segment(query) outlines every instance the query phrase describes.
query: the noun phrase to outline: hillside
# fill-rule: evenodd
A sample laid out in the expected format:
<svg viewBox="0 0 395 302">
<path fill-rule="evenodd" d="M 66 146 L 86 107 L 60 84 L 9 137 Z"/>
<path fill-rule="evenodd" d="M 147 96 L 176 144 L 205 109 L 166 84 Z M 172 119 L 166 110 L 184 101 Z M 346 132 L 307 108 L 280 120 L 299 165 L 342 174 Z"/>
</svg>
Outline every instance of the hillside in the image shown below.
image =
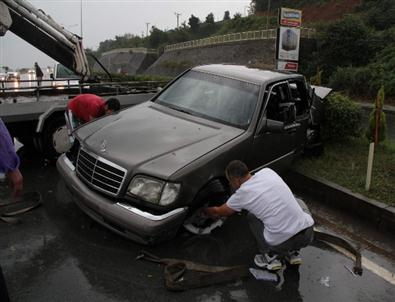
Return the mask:
<svg viewBox="0 0 395 302">
<path fill-rule="evenodd" d="M 306 25 L 312 23 L 333 21 L 334 20 L 342 18 L 346 14 L 354 12 L 357 7 L 362 3 L 362 0 L 329 0 L 325 1 L 321 0 L 301 1 L 296 1 L 272 1 L 271 11 L 270 15 L 277 18 L 277 12 L 278 8 L 283 7 L 287 7 L 292 8 L 299 9 L 303 11 L 302 16 L 302 24 Z M 262 11 L 256 11 L 255 14 L 261 16 L 267 16 L 267 1 L 265 0 L 263 4 Z"/>
</svg>

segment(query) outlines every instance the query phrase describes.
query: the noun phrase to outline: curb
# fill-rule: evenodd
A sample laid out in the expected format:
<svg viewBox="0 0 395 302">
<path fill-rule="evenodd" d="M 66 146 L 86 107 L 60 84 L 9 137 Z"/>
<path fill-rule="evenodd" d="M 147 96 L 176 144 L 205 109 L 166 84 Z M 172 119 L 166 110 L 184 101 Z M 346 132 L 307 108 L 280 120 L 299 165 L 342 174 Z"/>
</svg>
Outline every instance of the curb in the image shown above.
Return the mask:
<svg viewBox="0 0 395 302">
<path fill-rule="evenodd" d="M 352 191 L 327 180 L 292 169 L 286 174 L 284 178 L 288 184 L 296 190 L 300 190 L 310 196 L 323 202 L 332 207 L 334 207 L 357 216 L 372 223 L 381 230 L 383 230 L 395 232 L 395 207 L 390 206 L 381 202 L 366 197 L 358 193 L 353 193 Z"/>
</svg>

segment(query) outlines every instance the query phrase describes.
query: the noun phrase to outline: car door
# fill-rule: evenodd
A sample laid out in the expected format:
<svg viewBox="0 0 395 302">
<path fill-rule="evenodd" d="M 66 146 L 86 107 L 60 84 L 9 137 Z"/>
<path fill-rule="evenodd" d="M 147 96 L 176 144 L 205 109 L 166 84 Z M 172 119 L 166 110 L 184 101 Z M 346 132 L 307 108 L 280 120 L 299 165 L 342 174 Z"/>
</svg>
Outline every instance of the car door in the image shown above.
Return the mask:
<svg viewBox="0 0 395 302">
<path fill-rule="evenodd" d="M 248 162 L 251 169 L 257 169 L 268 166 L 276 170 L 281 171 L 290 164 L 294 156 L 294 152 L 297 145 L 296 137 L 298 136 L 301 124 L 296 121 L 296 113 L 295 102 L 291 94 L 288 81 L 283 81 L 267 87 L 265 92 L 262 112 L 255 132 Z"/>
</svg>

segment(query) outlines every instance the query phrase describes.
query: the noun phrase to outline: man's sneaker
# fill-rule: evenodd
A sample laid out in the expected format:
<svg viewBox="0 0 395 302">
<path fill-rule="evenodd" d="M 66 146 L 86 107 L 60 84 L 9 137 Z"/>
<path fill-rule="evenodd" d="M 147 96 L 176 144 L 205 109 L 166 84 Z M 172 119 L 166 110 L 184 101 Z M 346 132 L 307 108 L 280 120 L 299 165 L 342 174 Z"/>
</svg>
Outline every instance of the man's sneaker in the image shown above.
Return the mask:
<svg viewBox="0 0 395 302">
<path fill-rule="evenodd" d="M 292 265 L 301 265 L 302 263 L 302 259 L 298 250 L 294 250 L 296 251 L 290 251 L 286 257 L 286 260 Z"/>
<path fill-rule="evenodd" d="M 254 261 L 255 265 L 261 268 L 262 268 L 273 271 L 278 270 L 282 268 L 282 264 L 280 260 L 278 259 L 277 255 L 273 255 L 271 256 L 266 253 L 264 255 L 260 254 L 258 254 L 254 257 Z"/>
</svg>

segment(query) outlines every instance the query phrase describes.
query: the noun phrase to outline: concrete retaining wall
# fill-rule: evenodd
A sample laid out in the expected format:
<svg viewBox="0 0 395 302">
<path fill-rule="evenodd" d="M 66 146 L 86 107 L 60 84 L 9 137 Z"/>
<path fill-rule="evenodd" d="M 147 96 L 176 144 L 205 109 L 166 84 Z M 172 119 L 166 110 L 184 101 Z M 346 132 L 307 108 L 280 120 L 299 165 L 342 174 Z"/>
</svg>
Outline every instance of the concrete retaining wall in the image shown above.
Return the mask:
<svg viewBox="0 0 395 302">
<path fill-rule="evenodd" d="M 251 64 L 265 68 L 275 68 L 275 45 L 274 40 L 255 40 L 253 41 L 247 41 L 209 46 L 189 49 L 171 51 L 163 53 L 155 63 L 151 67 L 146 70 L 145 74 L 156 75 L 174 76 L 191 67 L 199 65 L 218 63 L 247 64 Z"/>
<path fill-rule="evenodd" d="M 334 207 L 360 217 L 373 224 L 380 229 L 391 231 L 395 231 L 395 208 L 351 191 L 334 183 L 321 178 L 305 174 L 295 170 L 291 170 L 285 177 L 286 182 L 296 191 L 300 191 L 323 203 L 325 203 L 332 207 Z"/>
<path fill-rule="evenodd" d="M 110 73 L 121 73 L 129 75 L 141 74 L 158 58 L 158 54 L 156 53 L 130 49 L 121 49 L 119 50 L 115 50 L 105 53 L 101 56 L 100 61 Z M 99 72 L 103 72 L 101 68 L 96 62 L 92 70 Z"/>
</svg>

